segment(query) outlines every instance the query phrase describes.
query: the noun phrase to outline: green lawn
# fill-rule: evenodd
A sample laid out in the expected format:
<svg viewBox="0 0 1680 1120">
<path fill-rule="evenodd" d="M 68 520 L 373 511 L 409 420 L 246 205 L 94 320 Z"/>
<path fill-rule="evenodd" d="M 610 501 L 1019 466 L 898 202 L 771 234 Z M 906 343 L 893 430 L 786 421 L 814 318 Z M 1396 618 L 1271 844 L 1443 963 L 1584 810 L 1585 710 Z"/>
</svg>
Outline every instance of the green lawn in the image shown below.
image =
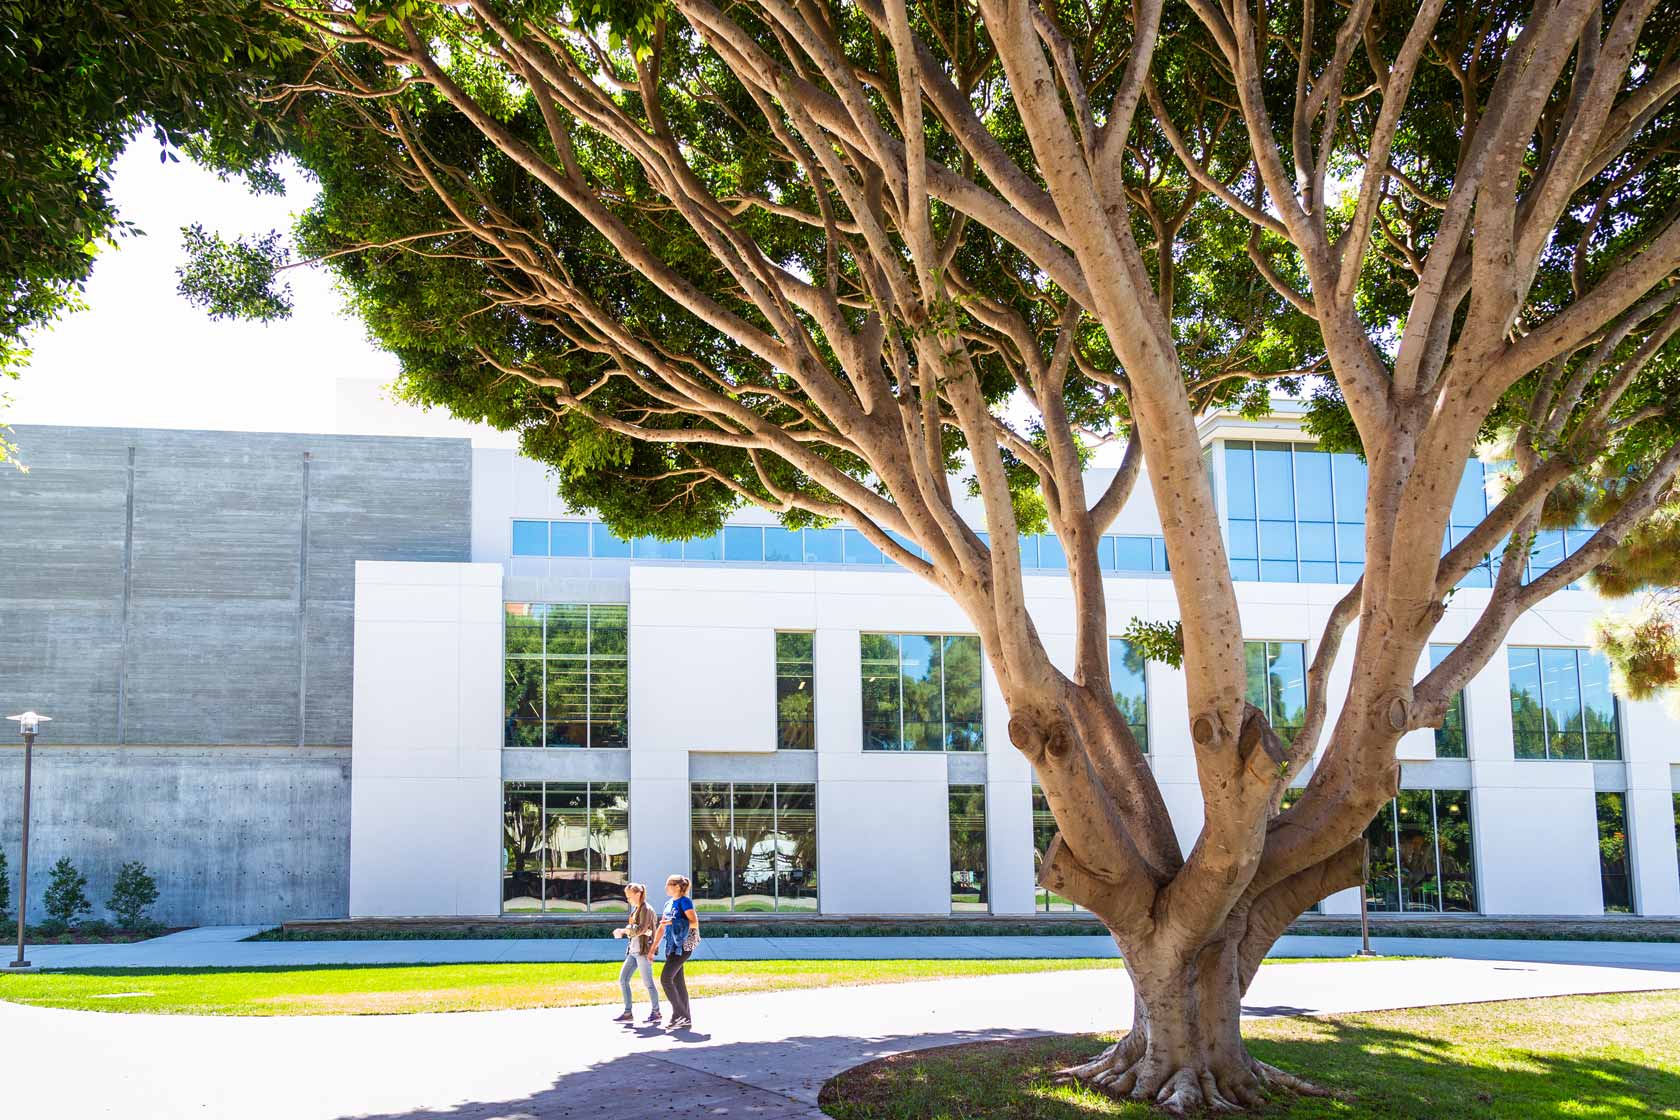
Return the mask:
<svg viewBox="0 0 1680 1120">
<path fill-rule="evenodd" d="M 19 975 L 0 974 L 0 1000 L 40 1006 L 97 1011 L 219 1015 L 380 1014 L 490 1010 L 617 1003 L 618 962 L 427 965 L 358 967 L 328 966 L 239 969 L 70 969 Z M 697 961 L 688 971 L 690 990 L 697 996 L 1050 971 L 1119 969 L 1122 962 L 1112 959 L 992 959 L 960 960 Z M 639 1003 L 645 999 L 639 980 L 632 986 Z"/>
<path fill-rule="evenodd" d="M 531 963 L 356 967 L 324 966 L 297 968 L 155 970 L 139 969 L 78 969 L 0 976 L 0 999 L 37 1006 L 102 1011 L 224 1015 L 365 1014 L 489 1010 L 617 1003 L 619 962 L 602 963 Z M 1120 961 L 1109 959 L 1037 960 L 984 960 L 785 961 L 697 962 L 688 970 L 690 991 L 697 996 L 1046 971 L 1121 968 Z M 638 1002 L 646 1000 L 638 979 L 633 987 Z"/>
<path fill-rule="evenodd" d="M 1680 1117 L 1680 992 L 1516 1001 L 1318 1018 L 1277 1018 L 1244 1024 L 1256 1056 L 1337 1091 L 1336 1099 L 1281 1098 L 1264 1116 L 1292 1120 L 1533 1120 L 1544 1117 L 1615 1120 L 1637 1117 Z M 848 1071 L 825 1086 L 821 1106 L 837 1120 L 1152 1120 L 1159 1114 L 1144 1105 L 1117 1102 L 1089 1090 L 1051 1084 L 1053 1071 L 1091 1056 L 1114 1039 L 1110 1036 L 1082 1036 L 971 1045 L 904 1055 Z"/>
</svg>

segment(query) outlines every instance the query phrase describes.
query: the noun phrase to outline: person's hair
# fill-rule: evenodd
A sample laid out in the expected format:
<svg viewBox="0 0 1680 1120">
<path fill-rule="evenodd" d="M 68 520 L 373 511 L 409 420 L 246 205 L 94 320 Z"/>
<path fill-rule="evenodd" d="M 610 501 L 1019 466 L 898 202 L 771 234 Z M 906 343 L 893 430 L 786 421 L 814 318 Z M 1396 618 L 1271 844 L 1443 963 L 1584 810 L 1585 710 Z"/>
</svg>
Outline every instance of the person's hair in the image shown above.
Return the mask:
<svg viewBox="0 0 1680 1120">
<path fill-rule="evenodd" d="M 633 893 L 639 896 L 645 903 L 647 892 L 646 885 L 635 882 L 629 882 L 624 885 L 624 889 L 626 893 Z"/>
<path fill-rule="evenodd" d="M 691 885 L 691 881 L 685 876 L 673 874 L 667 878 L 667 885 L 677 885 L 680 895 L 687 895 Z"/>
</svg>

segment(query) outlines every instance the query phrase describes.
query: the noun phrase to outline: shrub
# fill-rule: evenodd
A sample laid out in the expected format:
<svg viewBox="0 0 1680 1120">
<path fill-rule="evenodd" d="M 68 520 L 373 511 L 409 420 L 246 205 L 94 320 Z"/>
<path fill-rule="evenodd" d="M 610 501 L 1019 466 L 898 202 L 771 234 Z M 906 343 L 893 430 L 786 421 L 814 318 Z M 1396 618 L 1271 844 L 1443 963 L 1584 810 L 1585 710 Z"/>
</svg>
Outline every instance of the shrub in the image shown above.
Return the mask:
<svg viewBox="0 0 1680 1120">
<path fill-rule="evenodd" d="M 44 898 L 44 906 L 50 926 L 63 929 L 71 928 L 82 915 L 91 912 L 92 906 L 86 895 L 87 877 L 76 869 L 68 857 L 61 857 L 51 868 Z"/>
<path fill-rule="evenodd" d="M 10 919 L 10 884 L 8 863 L 4 851 L 0 849 L 0 920 Z"/>
<path fill-rule="evenodd" d="M 116 917 L 119 928 L 132 931 L 145 928 L 151 924 L 145 913 L 146 909 L 158 900 L 159 894 L 155 881 L 141 861 L 129 861 L 121 865 L 106 906 Z"/>
</svg>

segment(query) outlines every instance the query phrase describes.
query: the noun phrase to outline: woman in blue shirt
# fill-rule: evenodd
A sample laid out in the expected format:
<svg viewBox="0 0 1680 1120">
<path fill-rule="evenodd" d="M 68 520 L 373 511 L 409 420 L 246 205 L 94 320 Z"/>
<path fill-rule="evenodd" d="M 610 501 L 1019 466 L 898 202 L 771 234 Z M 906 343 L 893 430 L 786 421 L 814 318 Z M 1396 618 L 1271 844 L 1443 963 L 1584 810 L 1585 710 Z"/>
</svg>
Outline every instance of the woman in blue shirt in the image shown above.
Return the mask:
<svg viewBox="0 0 1680 1120">
<path fill-rule="evenodd" d="M 698 915 L 688 893 L 691 885 L 689 878 L 674 874 L 667 879 L 666 888 L 669 899 L 663 911 L 656 937 L 663 951 L 664 961 L 661 968 L 660 982 L 673 1016 L 667 1025 L 671 1030 L 692 1028 L 689 997 L 683 970 L 699 940 Z"/>
</svg>

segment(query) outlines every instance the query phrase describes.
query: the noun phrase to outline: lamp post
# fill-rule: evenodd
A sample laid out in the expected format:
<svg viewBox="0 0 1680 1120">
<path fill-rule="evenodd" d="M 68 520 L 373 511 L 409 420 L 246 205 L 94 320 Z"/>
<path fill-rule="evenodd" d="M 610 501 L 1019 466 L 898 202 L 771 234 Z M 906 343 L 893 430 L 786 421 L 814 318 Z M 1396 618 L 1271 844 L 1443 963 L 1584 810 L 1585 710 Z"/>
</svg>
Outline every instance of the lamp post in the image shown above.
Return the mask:
<svg viewBox="0 0 1680 1120">
<path fill-rule="evenodd" d="M 1360 889 L 1360 901 L 1361 947 L 1355 956 L 1364 957 L 1376 957 L 1370 946 L 1368 915 L 1368 889 L 1370 862 L 1368 843 L 1364 852 L 1362 878 Z"/>
<path fill-rule="evenodd" d="M 31 711 L 6 717 L 18 723 L 24 746 L 23 791 L 21 824 L 22 828 L 17 927 L 17 957 L 8 967 L 19 969 L 29 968 L 30 964 L 25 958 L 25 935 L 28 883 L 29 834 L 31 798 L 32 748 L 41 724 L 53 718 Z"/>
</svg>

